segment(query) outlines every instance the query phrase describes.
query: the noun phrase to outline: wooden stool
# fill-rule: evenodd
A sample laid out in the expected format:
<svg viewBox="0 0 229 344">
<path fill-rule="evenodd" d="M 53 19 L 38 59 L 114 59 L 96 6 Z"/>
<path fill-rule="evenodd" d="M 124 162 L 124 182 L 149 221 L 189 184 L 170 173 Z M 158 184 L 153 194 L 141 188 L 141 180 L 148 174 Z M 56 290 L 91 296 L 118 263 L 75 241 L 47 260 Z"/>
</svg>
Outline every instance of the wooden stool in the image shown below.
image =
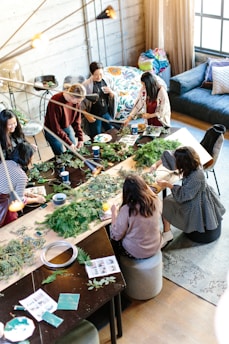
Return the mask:
<svg viewBox="0 0 229 344">
<path fill-rule="evenodd" d="M 216 240 L 220 237 L 221 233 L 221 220 L 217 228 L 213 230 L 206 230 L 203 233 L 196 231 L 189 233 L 185 233 L 188 238 L 193 241 L 199 243 L 208 243 L 212 242 Z"/>
<path fill-rule="evenodd" d="M 90 322 L 86 320 L 82 320 L 82 321 L 76 328 L 71 331 L 66 335 L 55 342 L 55 344 L 98 344 L 100 343 L 99 336 L 98 332 L 95 326 Z"/>
<path fill-rule="evenodd" d="M 145 259 L 132 259 L 125 256 L 120 256 L 120 264 L 121 270 L 124 276 L 127 286 L 125 290 L 126 294 L 132 298 L 139 300 L 146 300 L 155 297 L 161 291 L 162 287 L 162 254 L 159 250 L 155 255 L 149 258 Z"/>
</svg>

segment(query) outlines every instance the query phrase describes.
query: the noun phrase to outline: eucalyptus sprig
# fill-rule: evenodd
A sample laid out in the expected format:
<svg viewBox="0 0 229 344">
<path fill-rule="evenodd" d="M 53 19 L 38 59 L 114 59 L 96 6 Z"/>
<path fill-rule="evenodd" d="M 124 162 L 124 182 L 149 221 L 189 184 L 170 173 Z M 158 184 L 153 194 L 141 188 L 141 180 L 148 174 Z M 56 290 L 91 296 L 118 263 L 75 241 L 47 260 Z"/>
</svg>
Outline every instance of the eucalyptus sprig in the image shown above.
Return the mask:
<svg viewBox="0 0 229 344">
<path fill-rule="evenodd" d="M 114 276 L 107 276 L 109 277 L 105 277 L 100 280 L 97 280 L 95 277 L 93 280 L 89 280 L 87 284 L 88 288 L 88 290 L 94 290 L 92 289 L 98 290 L 98 289 L 103 287 L 104 285 L 108 285 L 110 283 L 115 283 L 116 279 Z"/>
</svg>

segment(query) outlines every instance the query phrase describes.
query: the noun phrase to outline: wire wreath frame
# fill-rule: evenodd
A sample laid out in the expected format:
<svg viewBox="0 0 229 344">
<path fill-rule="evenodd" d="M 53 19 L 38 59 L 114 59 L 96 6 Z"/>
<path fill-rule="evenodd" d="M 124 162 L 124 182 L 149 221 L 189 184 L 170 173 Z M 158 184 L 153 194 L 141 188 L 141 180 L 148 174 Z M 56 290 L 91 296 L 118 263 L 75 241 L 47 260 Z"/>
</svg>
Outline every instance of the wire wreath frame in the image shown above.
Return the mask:
<svg viewBox="0 0 229 344">
<path fill-rule="evenodd" d="M 58 241 L 51 243 L 44 247 L 41 253 L 41 257 L 40 255 L 41 260 L 45 266 L 46 266 L 53 269 L 64 268 L 70 265 L 74 262 L 77 257 L 78 253 L 78 250 L 76 246 L 66 241 Z M 58 264 L 54 263 L 51 262 L 47 260 L 47 253 L 52 249 L 56 247 L 65 247 L 68 249 L 72 249 L 72 255 L 70 259 L 63 263 Z"/>
</svg>

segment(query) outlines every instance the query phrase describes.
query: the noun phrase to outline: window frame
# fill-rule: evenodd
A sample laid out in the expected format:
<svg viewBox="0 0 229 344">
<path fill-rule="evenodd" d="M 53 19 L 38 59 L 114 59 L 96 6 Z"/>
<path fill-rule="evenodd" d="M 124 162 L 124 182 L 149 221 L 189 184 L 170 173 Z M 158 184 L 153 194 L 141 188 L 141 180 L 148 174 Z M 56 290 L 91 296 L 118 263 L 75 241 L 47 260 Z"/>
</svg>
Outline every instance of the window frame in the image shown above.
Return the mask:
<svg viewBox="0 0 229 344">
<path fill-rule="evenodd" d="M 216 15 L 203 13 L 203 0 L 200 0 L 200 11 L 202 12 L 195 12 L 195 18 L 200 18 L 200 35 L 199 39 L 200 43 L 200 46 L 194 46 L 195 52 L 196 52 L 213 55 L 223 57 L 228 57 L 229 55 L 229 51 L 224 51 L 222 50 L 223 38 L 223 27 L 224 21 L 228 21 L 229 23 L 229 18 L 227 18 L 223 16 L 224 2 L 229 0 L 221 0 L 221 6 L 220 15 Z M 220 50 L 217 50 L 205 48 L 202 47 L 203 29 L 203 18 L 210 18 L 220 20 L 221 29 L 220 30 Z"/>
</svg>

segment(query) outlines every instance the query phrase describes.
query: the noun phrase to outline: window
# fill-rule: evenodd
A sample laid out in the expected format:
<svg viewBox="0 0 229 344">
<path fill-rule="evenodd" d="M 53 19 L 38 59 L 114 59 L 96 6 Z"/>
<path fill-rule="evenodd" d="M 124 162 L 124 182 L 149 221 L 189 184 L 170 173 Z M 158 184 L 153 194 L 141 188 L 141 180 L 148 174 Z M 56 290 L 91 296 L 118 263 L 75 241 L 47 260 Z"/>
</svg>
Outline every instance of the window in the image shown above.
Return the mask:
<svg viewBox="0 0 229 344">
<path fill-rule="evenodd" d="M 229 31 L 229 0 L 195 0 L 195 50 L 201 52 L 224 56 L 229 54 L 229 41 L 227 35 Z"/>
</svg>

